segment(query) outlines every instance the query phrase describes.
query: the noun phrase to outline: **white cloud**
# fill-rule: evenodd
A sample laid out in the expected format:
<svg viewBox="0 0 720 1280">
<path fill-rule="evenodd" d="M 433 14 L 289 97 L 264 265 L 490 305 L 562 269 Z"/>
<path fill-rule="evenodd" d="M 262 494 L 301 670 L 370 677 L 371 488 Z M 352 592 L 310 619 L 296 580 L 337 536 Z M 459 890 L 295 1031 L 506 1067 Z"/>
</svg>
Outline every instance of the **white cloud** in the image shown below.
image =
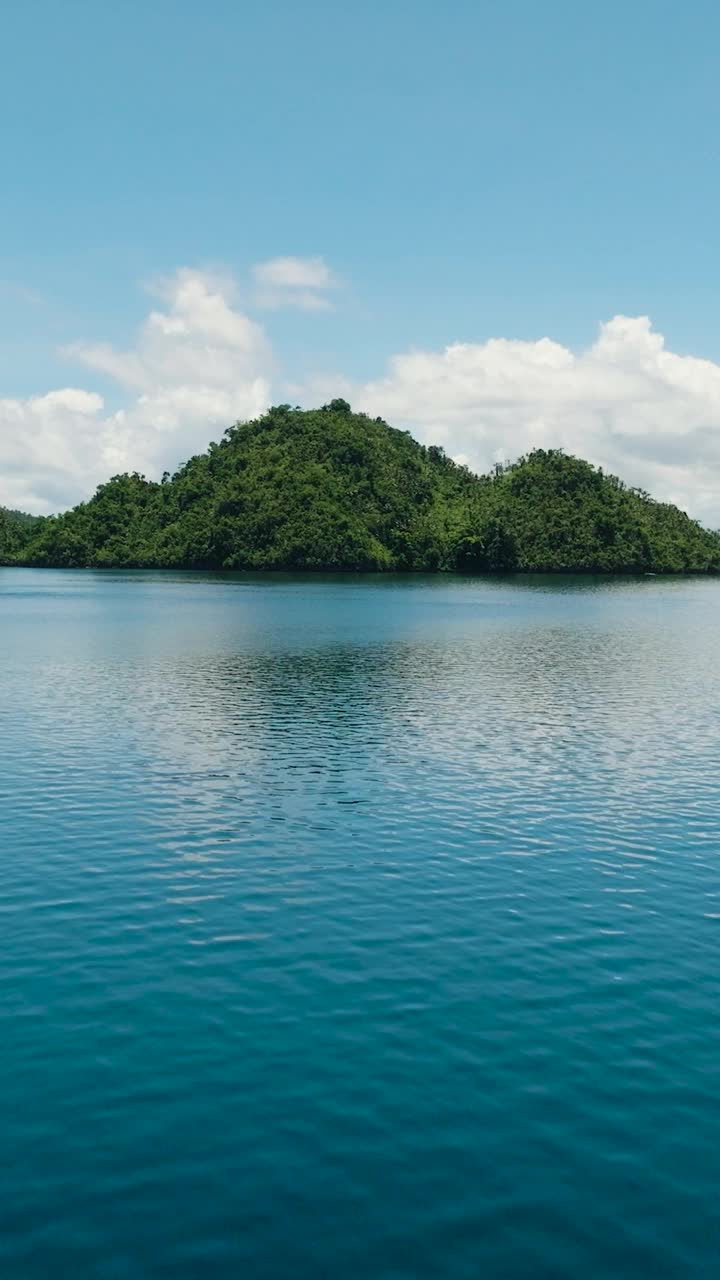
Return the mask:
<svg viewBox="0 0 720 1280">
<path fill-rule="evenodd" d="M 97 484 L 122 470 L 138 470 L 157 476 L 206 446 L 213 433 L 219 433 L 237 419 L 258 415 L 269 403 L 270 349 L 261 327 L 231 305 L 232 285 L 203 272 L 183 270 L 157 288 L 167 308 L 150 312 L 132 349 L 124 352 L 106 344 L 76 344 L 68 353 L 89 369 L 113 378 L 128 396 L 128 403 L 117 412 L 107 413 L 101 395 L 69 388 L 26 400 L 0 400 L 0 503 L 41 512 L 55 510 L 90 495 Z"/>
<path fill-rule="evenodd" d="M 262 307 L 272 309 L 288 307 L 306 310 L 331 310 L 332 304 L 326 293 L 337 286 L 337 281 L 322 257 L 302 258 L 286 256 L 273 259 L 256 265 L 253 270 L 256 286 L 256 304 Z"/>
<path fill-rule="evenodd" d="M 355 387 L 343 380 L 315 384 L 314 397 L 345 394 L 356 407 L 410 429 L 426 443 L 438 443 L 477 470 L 487 471 L 498 458 L 512 459 L 535 447 L 563 447 L 680 506 L 706 522 L 720 525 L 720 364 L 669 351 L 646 317 L 617 317 L 602 325 L 595 344 L 577 353 L 547 338 L 532 342 L 496 339 L 480 344 L 455 344 L 438 351 L 416 351 L 393 357 L 383 378 Z"/>
<path fill-rule="evenodd" d="M 331 273 L 321 256 L 307 259 L 286 256 L 273 259 L 256 265 L 254 269 L 255 276 L 259 283 L 273 287 L 286 288 L 327 288 L 332 286 L 334 281 Z"/>
</svg>

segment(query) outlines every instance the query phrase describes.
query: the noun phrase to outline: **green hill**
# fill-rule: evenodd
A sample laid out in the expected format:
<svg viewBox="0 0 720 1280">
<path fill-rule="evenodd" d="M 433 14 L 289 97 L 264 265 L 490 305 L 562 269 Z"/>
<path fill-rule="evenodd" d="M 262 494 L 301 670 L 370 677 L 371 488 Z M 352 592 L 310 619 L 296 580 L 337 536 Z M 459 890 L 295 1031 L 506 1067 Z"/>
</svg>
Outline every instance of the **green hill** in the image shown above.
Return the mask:
<svg viewBox="0 0 720 1280">
<path fill-rule="evenodd" d="M 28 542 L 32 535 L 41 525 L 41 518 L 0 506 L 0 563 L 11 561 L 15 555 L 19 554 Z"/>
<path fill-rule="evenodd" d="M 557 451 L 537 451 L 490 476 L 479 477 L 448 459 L 440 448 L 421 446 L 408 434 L 352 410 L 340 399 L 319 410 L 305 411 L 279 405 L 258 420 L 229 428 L 222 440 L 157 484 L 135 474 L 115 477 L 100 487 L 93 498 L 62 515 L 24 524 L 11 514 L 0 515 L 0 557 L 6 563 L 74 567 L 179 567 L 243 569 L 406 570 L 535 570 L 697 572 L 720 571 L 720 535 L 707 531 L 673 506 L 655 502 L 587 463 Z"/>
</svg>

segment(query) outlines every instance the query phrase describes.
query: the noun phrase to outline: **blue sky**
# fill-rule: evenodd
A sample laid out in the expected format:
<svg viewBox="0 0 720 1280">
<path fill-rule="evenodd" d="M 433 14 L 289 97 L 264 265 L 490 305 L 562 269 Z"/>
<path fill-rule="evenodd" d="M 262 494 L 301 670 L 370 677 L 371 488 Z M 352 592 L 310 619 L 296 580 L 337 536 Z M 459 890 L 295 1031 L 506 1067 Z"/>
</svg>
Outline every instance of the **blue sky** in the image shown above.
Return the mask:
<svg viewBox="0 0 720 1280">
<path fill-rule="evenodd" d="M 0 137 L 5 179 L 0 214 L 0 398 L 19 401 L 70 386 L 99 392 L 114 412 L 128 389 L 96 365 L 92 378 L 66 353 L 69 344 L 106 342 L 126 350 L 151 307 L 143 283 L 188 268 L 236 279 L 233 306 L 257 318 L 272 349 L 271 390 L 338 382 L 365 388 L 381 381 L 393 356 L 498 338 L 534 343 L 545 337 L 578 353 L 595 341 L 601 321 L 648 315 L 672 352 L 720 361 L 718 305 L 718 61 L 720 9 L 706 0 L 573 2 L 373 0 L 354 6 L 323 1 L 187 0 L 27 0 L 4 6 L 0 60 Z M 253 265 L 282 257 L 323 260 L 336 280 L 328 310 L 258 306 L 251 287 Z M 707 469 L 715 381 L 703 412 L 701 468 Z M 689 499 L 689 478 L 674 496 Z"/>
</svg>

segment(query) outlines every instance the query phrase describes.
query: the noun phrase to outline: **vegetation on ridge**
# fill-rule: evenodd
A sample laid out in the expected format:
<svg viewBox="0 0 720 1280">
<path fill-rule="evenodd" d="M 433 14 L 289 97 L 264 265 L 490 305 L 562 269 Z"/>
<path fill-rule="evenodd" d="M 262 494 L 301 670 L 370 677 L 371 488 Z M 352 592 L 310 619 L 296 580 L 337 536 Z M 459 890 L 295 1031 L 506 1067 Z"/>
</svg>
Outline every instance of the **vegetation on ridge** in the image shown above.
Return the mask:
<svg viewBox="0 0 720 1280">
<path fill-rule="evenodd" d="M 38 529 L 42 522 L 41 518 L 0 506 L 0 564 L 9 562 L 16 555 L 20 553 L 27 544 L 33 532 Z"/>
<path fill-rule="evenodd" d="M 168 567 L 258 569 L 531 571 L 720 572 L 720 536 L 705 529 L 674 506 L 657 502 L 583 461 L 556 450 L 539 450 L 482 478 L 450 460 L 439 447 L 419 445 L 409 434 L 351 410 L 347 402 L 337 399 L 320 410 L 305 411 L 281 404 L 257 420 L 228 428 L 223 439 L 156 484 L 135 473 L 117 476 L 101 486 L 89 501 L 60 516 L 33 519 L 0 510 L 0 562 L 61 567 Z"/>
</svg>

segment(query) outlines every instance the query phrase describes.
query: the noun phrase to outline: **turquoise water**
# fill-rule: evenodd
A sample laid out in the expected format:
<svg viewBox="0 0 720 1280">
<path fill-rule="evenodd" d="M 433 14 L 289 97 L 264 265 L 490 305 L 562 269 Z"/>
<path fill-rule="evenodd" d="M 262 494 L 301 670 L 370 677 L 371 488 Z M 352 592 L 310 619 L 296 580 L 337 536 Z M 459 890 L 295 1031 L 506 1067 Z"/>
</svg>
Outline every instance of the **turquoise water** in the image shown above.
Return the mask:
<svg viewBox="0 0 720 1280">
<path fill-rule="evenodd" d="M 720 735 L 720 581 L 257 578 L 4 570 L 0 572 L 2 892 L 0 1273 L 5 1280 L 257 1277 L 269 1280 L 477 1280 L 624 1280 L 716 1276 L 719 1255 L 720 881 L 718 874 Z"/>
</svg>

